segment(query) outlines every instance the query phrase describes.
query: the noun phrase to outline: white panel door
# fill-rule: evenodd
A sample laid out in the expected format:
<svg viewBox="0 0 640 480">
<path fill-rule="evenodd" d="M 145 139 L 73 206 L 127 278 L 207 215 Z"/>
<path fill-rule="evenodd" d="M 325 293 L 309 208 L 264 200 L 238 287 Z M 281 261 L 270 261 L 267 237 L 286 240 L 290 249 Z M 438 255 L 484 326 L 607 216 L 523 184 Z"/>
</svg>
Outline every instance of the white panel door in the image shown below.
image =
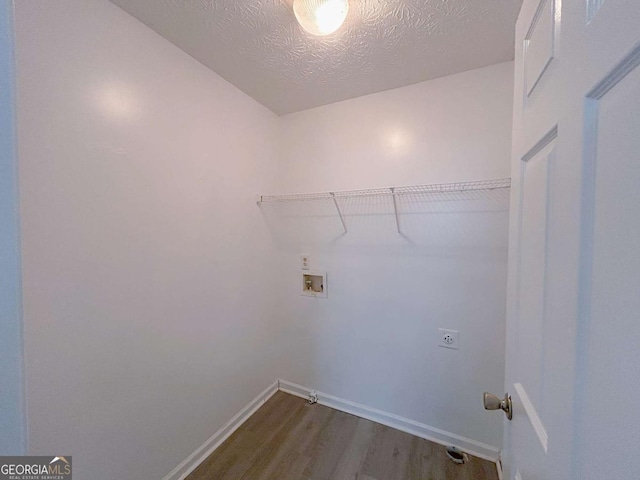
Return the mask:
<svg viewBox="0 0 640 480">
<path fill-rule="evenodd" d="M 503 458 L 506 477 L 527 480 L 640 479 L 640 463 L 634 453 L 640 445 L 640 369 L 640 162 L 640 0 L 524 0 L 516 30 L 515 91 L 512 169 L 513 175 L 509 263 L 506 389 L 513 396 L 514 420 L 505 422 L 505 450 Z"/>
</svg>

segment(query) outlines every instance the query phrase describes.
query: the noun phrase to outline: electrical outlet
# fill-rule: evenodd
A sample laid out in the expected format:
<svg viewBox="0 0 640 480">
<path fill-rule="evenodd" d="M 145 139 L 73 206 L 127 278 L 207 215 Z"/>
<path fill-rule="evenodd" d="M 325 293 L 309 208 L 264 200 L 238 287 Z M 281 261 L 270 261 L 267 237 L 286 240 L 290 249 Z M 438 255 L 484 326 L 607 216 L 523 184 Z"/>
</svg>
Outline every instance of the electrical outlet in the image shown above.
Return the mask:
<svg viewBox="0 0 640 480">
<path fill-rule="evenodd" d="M 444 329 L 440 328 L 439 330 L 440 338 L 439 346 L 442 347 L 452 349 L 459 349 L 459 331 L 455 330 Z"/>
<path fill-rule="evenodd" d="M 301 269 L 304 270 L 309 270 L 310 268 L 310 259 L 309 255 L 304 254 L 300 256 L 301 265 Z"/>
</svg>

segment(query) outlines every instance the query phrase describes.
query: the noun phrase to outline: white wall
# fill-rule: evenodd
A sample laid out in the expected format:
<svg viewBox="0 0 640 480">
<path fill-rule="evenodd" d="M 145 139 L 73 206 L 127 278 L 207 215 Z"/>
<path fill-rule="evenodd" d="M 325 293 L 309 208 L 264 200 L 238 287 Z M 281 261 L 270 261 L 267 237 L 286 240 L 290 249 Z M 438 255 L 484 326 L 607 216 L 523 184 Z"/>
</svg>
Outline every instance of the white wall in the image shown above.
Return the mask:
<svg viewBox="0 0 640 480">
<path fill-rule="evenodd" d="M 326 230 L 308 236 L 287 224 L 287 235 L 281 235 L 278 212 L 265 212 L 266 220 L 281 251 L 283 266 L 280 325 L 292 360 L 282 365 L 282 378 L 420 422 L 500 448 L 503 416 L 482 410 L 481 394 L 485 390 L 501 393 L 504 379 L 504 338 L 508 203 L 497 212 L 453 213 L 441 205 L 428 215 L 400 218 L 411 232 L 408 239 L 396 236 L 394 218 L 377 213 L 375 205 L 364 203 L 358 208 L 371 215 L 347 217 L 352 229 L 343 237 L 335 216 L 319 205 L 320 217 L 306 218 L 303 211 L 293 212 L 311 230 L 322 224 Z M 285 193 L 326 191 L 499 178 L 509 176 L 513 63 L 506 63 L 282 117 L 280 191 Z M 328 300 L 299 296 L 299 253 L 311 253 L 312 268 L 328 271 Z M 438 348 L 438 327 L 460 330 L 460 350 Z"/>
<path fill-rule="evenodd" d="M 25 426 L 24 391 L 22 347 L 23 347 L 21 293 L 21 274 L 19 236 L 17 162 L 15 143 L 15 110 L 14 106 L 15 78 L 12 2 L 8 0 L 0 0 L 0 387 L 0 455 L 15 455 L 24 454 L 26 445 Z"/>
<path fill-rule="evenodd" d="M 263 273 L 273 270 L 266 230 L 254 202 L 256 192 L 273 189 L 278 118 L 109 2 L 93 0 L 33 0 L 15 2 L 18 73 L 18 116 L 27 384 L 30 454 L 72 454 L 77 478 L 143 480 L 162 478 L 279 375 L 273 367 L 270 318 L 274 305 L 273 287 Z"/>
<path fill-rule="evenodd" d="M 29 454 L 73 454 L 76 476 L 97 479 L 160 479 L 278 376 L 499 447 L 502 417 L 481 410 L 480 395 L 484 389 L 500 392 L 503 381 L 504 290 L 506 259 L 506 218 L 501 212 L 447 213 L 435 224 L 404 218 L 413 244 L 395 235 L 387 216 L 371 215 L 364 219 L 350 218 L 357 227 L 336 241 L 286 242 L 268 215 L 261 216 L 253 201 L 255 192 L 317 191 L 508 177 L 511 109 L 511 63 L 503 64 L 278 118 L 113 5 L 99 0 L 16 1 L 19 150 Z M 311 253 L 313 266 L 329 270 L 329 300 L 299 297 L 298 253 Z M 460 351 L 436 348 L 438 327 L 460 329 Z M 280 253 L 274 256 L 268 229 Z"/>
</svg>

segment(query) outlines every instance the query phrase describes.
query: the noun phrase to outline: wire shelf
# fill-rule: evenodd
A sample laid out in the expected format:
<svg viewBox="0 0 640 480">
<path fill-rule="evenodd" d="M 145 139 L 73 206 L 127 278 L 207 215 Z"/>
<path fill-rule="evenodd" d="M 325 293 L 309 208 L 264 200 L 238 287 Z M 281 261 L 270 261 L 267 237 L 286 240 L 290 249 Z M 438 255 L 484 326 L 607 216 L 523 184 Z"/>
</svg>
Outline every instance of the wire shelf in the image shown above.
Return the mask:
<svg viewBox="0 0 640 480">
<path fill-rule="evenodd" d="M 395 187 L 357 190 L 331 192 L 278 195 L 263 195 L 259 196 L 258 203 L 297 201 L 309 201 L 330 199 L 334 198 L 343 199 L 356 197 L 377 196 L 389 196 L 430 194 L 464 192 L 468 191 L 502 189 L 508 189 L 511 185 L 511 178 L 489 180 L 438 184 Z"/>
<path fill-rule="evenodd" d="M 490 180 L 368 189 L 332 192 L 258 196 L 258 205 L 285 208 L 286 216 L 301 216 L 301 212 L 306 211 L 308 215 L 327 215 L 333 208 L 333 216 L 337 214 L 344 232 L 348 232 L 346 217 L 352 218 L 373 205 L 377 205 L 378 213 L 394 215 L 397 233 L 402 235 L 401 215 L 424 212 L 428 205 L 451 205 L 464 205 L 468 209 L 469 203 L 480 201 L 486 203 L 502 204 L 508 201 L 511 178 L 503 178 Z M 440 211 L 445 212 L 447 208 L 435 207 Z"/>
</svg>

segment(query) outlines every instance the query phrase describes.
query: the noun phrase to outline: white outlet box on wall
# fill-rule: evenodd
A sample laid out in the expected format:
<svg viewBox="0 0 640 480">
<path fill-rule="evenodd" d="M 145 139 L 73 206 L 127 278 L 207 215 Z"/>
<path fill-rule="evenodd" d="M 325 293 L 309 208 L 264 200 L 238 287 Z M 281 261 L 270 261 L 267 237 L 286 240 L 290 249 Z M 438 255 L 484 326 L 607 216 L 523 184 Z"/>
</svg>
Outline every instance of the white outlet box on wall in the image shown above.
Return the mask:
<svg viewBox="0 0 640 480">
<path fill-rule="evenodd" d="M 459 331 L 440 328 L 439 331 L 439 339 L 440 337 L 439 346 L 442 347 L 452 349 L 459 349 Z"/>
</svg>

